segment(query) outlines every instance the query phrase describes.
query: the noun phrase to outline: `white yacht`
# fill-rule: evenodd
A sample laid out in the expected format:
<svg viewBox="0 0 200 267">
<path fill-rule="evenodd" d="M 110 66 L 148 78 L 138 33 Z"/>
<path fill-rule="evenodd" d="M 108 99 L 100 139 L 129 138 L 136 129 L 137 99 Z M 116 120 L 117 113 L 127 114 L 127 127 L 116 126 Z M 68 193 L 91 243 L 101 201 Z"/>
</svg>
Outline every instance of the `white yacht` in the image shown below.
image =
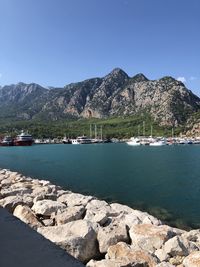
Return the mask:
<svg viewBox="0 0 200 267">
<path fill-rule="evenodd" d="M 138 138 L 132 137 L 126 142 L 128 145 L 135 146 L 139 146 L 140 144 L 140 139 Z"/>
<path fill-rule="evenodd" d="M 157 140 L 155 139 L 152 143 L 151 141 L 149 145 L 152 146 L 162 146 L 167 144 L 165 140 Z"/>
<path fill-rule="evenodd" d="M 93 143 L 91 138 L 89 138 L 85 136 L 79 136 L 81 137 L 77 137 L 76 139 L 71 139 L 71 143 L 74 144 L 92 144 Z"/>
</svg>

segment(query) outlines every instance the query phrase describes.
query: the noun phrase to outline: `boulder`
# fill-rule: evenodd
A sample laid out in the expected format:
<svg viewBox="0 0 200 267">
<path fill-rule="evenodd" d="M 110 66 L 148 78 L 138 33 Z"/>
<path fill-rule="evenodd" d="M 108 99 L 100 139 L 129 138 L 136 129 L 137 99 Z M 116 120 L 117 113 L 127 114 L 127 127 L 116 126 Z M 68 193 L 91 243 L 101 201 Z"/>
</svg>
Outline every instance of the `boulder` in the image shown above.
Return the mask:
<svg viewBox="0 0 200 267">
<path fill-rule="evenodd" d="M 200 251 L 195 251 L 197 252 L 193 252 L 183 260 L 183 267 L 199 267 L 200 265 Z"/>
<path fill-rule="evenodd" d="M 169 239 L 173 237 L 174 235 L 172 228 L 166 225 L 156 226 L 157 225 L 147 224 L 142 224 L 140 225 L 134 225 L 131 227 L 129 232 L 132 243 L 132 246 L 136 248 L 145 250 L 151 253 L 155 253 L 155 250 L 160 249 L 165 242 Z"/>
<path fill-rule="evenodd" d="M 125 266 L 129 267 L 126 265 L 125 265 L 122 263 L 110 260 L 109 260 L 104 259 L 100 261 L 92 260 L 89 261 L 86 266 L 89 267 L 127 267 Z M 132 265 L 130 266 L 133 267 L 138 267 L 136 266 Z M 140 267 L 142 266 L 138 266 L 139 267 Z"/>
<path fill-rule="evenodd" d="M 15 209 L 13 213 L 14 217 L 15 216 L 25 223 L 30 225 L 31 227 L 35 228 L 40 227 L 42 226 L 41 222 L 39 222 L 35 215 L 32 211 L 28 206 L 18 205 Z"/>
<path fill-rule="evenodd" d="M 44 225 L 45 226 L 54 226 L 55 224 L 55 223 L 54 219 L 43 219 L 42 222 Z"/>
<path fill-rule="evenodd" d="M 162 222 L 153 216 L 147 213 L 148 212 L 144 212 L 137 210 L 135 210 L 125 205 L 123 205 L 116 203 L 114 203 L 110 205 L 112 209 L 119 213 L 120 214 L 128 214 L 132 217 L 137 218 L 137 220 L 144 224 L 162 225 Z"/>
<path fill-rule="evenodd" d="M 112 224 L 111 222 L 111 224 L 105 227 L 100 228 L 98 231 L 97 237 L 99 244 L 99 249 L 101 253 L 106 253 L 108 248 L 111 246 L 116 244 L 121 241 L 128 242 L 129 242 L 129 238 L 126 227 L 125 225 L 116 224 Z"/>
<path fill-rule="evenodd" d="M 41 194 L 37 195 L 39 196 L 34 197 L 33 201 L 34 203 L 38 201 L 47 199 L 50 200 L 56 201 L 57 199 L 57 195 L 52 193 L 48 194 L 49 193 L 43 193 Z"/>
<path fill-rule="evenodd" d="M 63 204 L 56 201 L 48 200 L 43 200 L 35 202 L 32 208 L 32 209 L 35 213 L 36 214 L 46 216 L 51 216 L 51 214 L 58 211 L 58 210 L 62 210 L 66 209 L 66 206 Z"/>
<path fill-rule="evenodd" d="M 162 263 L 162 261 L 166 261 L 170 258 L 169 254 L 167 254 L 163 249 L 159 249 L 155 251 L 154 254 Z"/>
<path fill-rule="evenodd" d="M 4 187 L 8 187 L 12 185 L 13 178 L 11 177 L 6 177 L 5 175 L 4 179 L 1 180 L 1 185 Z"/>
<path fill-rule="evenodd" d="M 121 213 L 130 214 L 128 213 L 133 213 L 134 211 L 135 210 L 131 208 L 125 205 L 124 205 L 117 203 L 113 203 L 109 205 L 111 206 L 111 207 L 115 212 L 120 214 Z"/>
<path fill-rule="evenodd" d="M 185 256 L 189 255 L 192 251 L 199 250 L 197 246 L 192 242 L 188 241 L 187 239 L 182 237 L 183 236 L 176 236 L 170 239 L 164 244 L 163 249 L 164 251 L 172 257 L 177 256 Z"/>
<path fill-rule="evenodd" d="M 106 213 L 104 212 L 100 212 L 100 211 L 96 213 L 95 213 L 92 211 L 87 211 L 87 212 L 84 218 L 86 220 L 88 220 L 92 222 L 98 223 L 102 226 L 106 224 L 106 223 L 109 219 Z"/>
<path fill-rule="evenodd" d="M 69 222 L 77 220 L 82 219 L 83 213 L 84 215 L 85 210 L 84 206 L 75 206 L 73 207 L 68 207 L 62 212 L 60 212 L 53 216 L 55 219 L 57 225 L 65 224 Z"/>
<path fill-rule="evenodd" d="M 51 188 L 49 186 L 33 185 L 33 190 L 31 195 L 34 197 L 32 198 L 40 196 L 42 195 L 42 196 L 47 194 L 51 194 L 52 192 Z"/>
<path fill-rule="evenodd" d="M 90 222 L 83 220 L 78 220 L 76 221 L 67 223 L 67 224 L 57 226 L 38 228 L 38 232 L 48 239 L 57 244 L 67 251 L 70 254 L 84 263 L 89 261 L 91 259 L 97 257 L 99 253 L 98 248 L 97 242 L 97 238 L 95 230 L 96 225 L 94 225 Z"/>
<path fill-rule="evenodd" d="M 63 194 L 59 197 L 58 197 L 57 201 L 65 204 L 68 206 L 77 206 L 81 205 L 82 206 L 86 206 L 90 200 L 91 202 L 91 200 L 95 198 L 91 196 L 86 196 L 81 194 L 75 193 L 69 192 L 71 193 L 67 192 L 69 193 Z"/>
<path fill-rule="evenodd" d="M 24 194 L 22 197 L 23 201 L 23 203 L 31 208 L 33 205 L 33 200 L 32 196 L 28 194 Z"/>
<path fill-rule="evenodd" d="M 122 213 L 119 216 L 115 217 L 112 218 L 112 222 L 116 224 L 123 224 L 128 227 L 129 230 L 133 225 L 136 225 L 141 224 L 141 220 L 133 213 L 126 214 Z"/>
<path fill-rule="evenodd" d="M 16 188 L 8 187 L 10 188 L 5 188 L 1 190 L 1 193 L 2 197 L 15 196 L 19 195 L 21 196 L 25 194 L 31 194 L 32 190 L 33 189 L 25 188 L 26 187 L 22 188 L 24 187 L 20 188 Z"/>
<path fill-rule="evenodd" d="M 119 212 L 117 212 L 111 208 L 111 206 L 105 201 L 100 200 L 96 199 L 93 199 L 87 204 L 86 209 L 86 214 L 85 218 L 90 220 L 94 221 L 103 214 L 105 220 L 106 220 L 106 217 L 112 216 L 111 217 L 120 215 L 119 214 Z M 101 222 L 102 225 L 106 222 L 104 221 L 105 222 Z M 93 217 L 97 215 L 97 217 L 95 218 Z"/>
<path fill-rule="evenodd" d="M 155 267 L 155 266 L 158 262 L 157 259 L 150 254 L 146 251 L 142 250 L 135 250 L 130 247 L 130 246 L 123 242 L 120 242 L 117 244 L 109 247 L 107 253 L 106 258 L 110 260 L 114 260 L 120 262 L 121 262 L 129 266 L 137 266 L 136 264 L 138 264 L 138 266 L 144 266 Z"/>
<path fill-rule="evenodd" d="M 24 204 L 24 201 L 22 196 L 9 196 L 5 198 L 0 200 L 0 206 L 2 206 L 2 207 L 7 209 L 9 212 L 13 213 L 13 212 L 16 207 L 16 206 Z"/>
<path fill-rule="evenodd" d="M 197 230 L 192 230 L 188 232 L 184 232 L 182 235 L 182 237 L 187 239 L 189 241 L 194 242 L 198 245 L 200 246 L 200 229 L 195 229 Z"/>
<path fill-rule="evenodd" d="M 158 264 L 157 263 L 156 267 L 175 267 L 175 265 L 173 265 L 168 262 L 162 262 Z"/>
</svg>

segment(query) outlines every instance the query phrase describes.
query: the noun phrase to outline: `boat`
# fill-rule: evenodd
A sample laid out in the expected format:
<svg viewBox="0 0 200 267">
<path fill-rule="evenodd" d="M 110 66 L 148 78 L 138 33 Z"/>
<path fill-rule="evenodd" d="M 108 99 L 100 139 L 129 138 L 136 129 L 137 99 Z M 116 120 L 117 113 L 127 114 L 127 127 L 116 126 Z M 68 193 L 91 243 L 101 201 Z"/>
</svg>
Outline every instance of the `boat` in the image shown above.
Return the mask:
<svg viewBox="0 0 200 267">
<path fill-rule="evenodd" d="M 71 139 L 72 144 L 92 144 L 93 142 L 93 140 L 92 139 L 87 137 L 88 136 L 80 136 L 75 139 Z"/>
<path fill-rule="evenodd" d="M 148 145 L 153 146 L 161 146 L 166 145 L 166 141 L 164 140 L 156 140 L 152 142 Z"/>
<path fill-rule="evenodd" d="M 34 142 L 32 136 L 29 134 L 25 133 L 22 131 L 20 135 L 16 135 L 18 136 L 14 139 L 14 145 L 17 146 L 31 146 L 33 143 Z"/>
<path fill-rule="evenodd" d="M 64 144 L 72 144 L 72 141 L 69 139 L 63 139 L 62 142 Z"/>
<path fill-rule="evenodd" d="M 126 142 L 128 145 L 135 146 L 139 146 L 140 144 L 140 139 L 138 138 L 132 137 Z"/>
<path fill-rule="evenodd" d="M 63 144 L 72 144 L 72 141 L 68 138 L 64 137 L 62 141 Z"/>
<path fill-rule="evenodd" d="M 5 136 L 1 142 L 0 143 L 1 146 L 13 146 L 14 145 L 13 138 L 10 136 Z"/>
</svg>

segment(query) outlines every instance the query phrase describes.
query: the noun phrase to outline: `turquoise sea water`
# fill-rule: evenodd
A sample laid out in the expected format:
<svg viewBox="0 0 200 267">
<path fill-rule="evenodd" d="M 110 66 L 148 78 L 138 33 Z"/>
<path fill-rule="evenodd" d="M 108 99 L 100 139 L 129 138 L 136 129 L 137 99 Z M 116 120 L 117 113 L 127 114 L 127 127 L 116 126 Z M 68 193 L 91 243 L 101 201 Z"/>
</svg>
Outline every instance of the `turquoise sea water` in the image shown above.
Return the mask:
<svg viewBox="0 0 200 267">
<path fill-rule="evenodd" d="M 111 202 L 115 201 L 135 207 L 146 210 L 171 222 L 179 224 L 185 224 L 195 227 L 199 227 L 200 223 L 200 145 L 188 145 L 156 147 L 140 146 L 142 147 L 132 147 L 125 144 L 97 144 L 95 145 L 35 145 L 31 147 L 0 147 L 0 168 L 7 168 L 37 178 L 50 180 L 54 183 L 62 186 L 73 191 L 97 196 Z"/>
</svg>

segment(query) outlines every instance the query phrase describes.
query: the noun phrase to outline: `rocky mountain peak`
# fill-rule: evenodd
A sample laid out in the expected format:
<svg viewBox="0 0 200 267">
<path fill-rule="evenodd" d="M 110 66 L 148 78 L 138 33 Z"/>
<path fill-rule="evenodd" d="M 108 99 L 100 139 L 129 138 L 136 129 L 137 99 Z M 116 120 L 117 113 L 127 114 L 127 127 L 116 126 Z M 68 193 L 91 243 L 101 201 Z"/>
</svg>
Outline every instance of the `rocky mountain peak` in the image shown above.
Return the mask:
<svg viewBox="0 0 200 267">
<path fill-rule="evenodd" d="M 125 73 L 122 69 L 118 68 L 114 68 L 109 74 L 105 76 L 105 78 L 107 77 L 111 78 L 111 77 L 115 78 L 124 79 L 128 79 L 129 77 L 126 72 Z"/>
<path fill-rule="evenodd" d="M 147 77 L 143 74 L 142 73 L 138 73 L 138 74 L 132 77 L 131 80 L 133 82 L 142 82 L 149 81 Z"/>
</svg>

